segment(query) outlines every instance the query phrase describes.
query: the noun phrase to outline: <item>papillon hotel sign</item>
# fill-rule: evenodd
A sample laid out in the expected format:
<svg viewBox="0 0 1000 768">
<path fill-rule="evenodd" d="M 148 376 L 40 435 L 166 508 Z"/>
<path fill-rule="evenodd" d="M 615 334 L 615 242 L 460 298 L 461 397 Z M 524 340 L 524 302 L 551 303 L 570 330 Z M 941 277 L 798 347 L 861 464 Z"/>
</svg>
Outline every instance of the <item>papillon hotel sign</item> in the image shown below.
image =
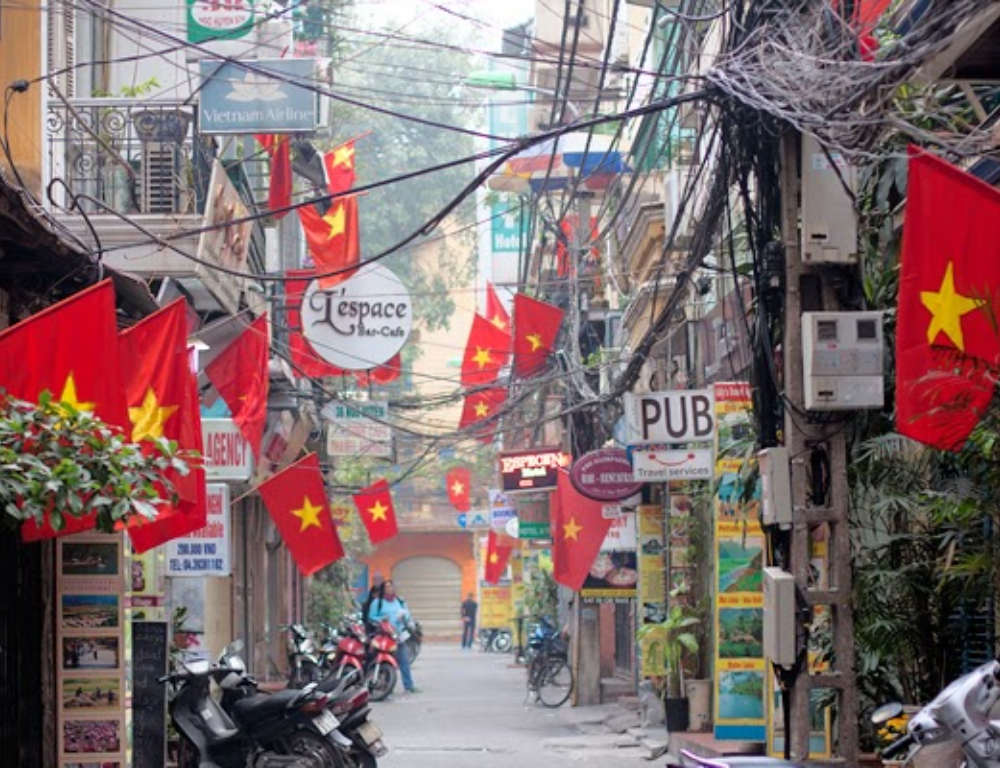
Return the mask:
<svg viewBox="0 0 1000 768">
<path fill-rule="evenodd" d="M 289 59 L 229 61 L 211 59 L 199 62 L 202 85 L 199 95 L 199 129 L 204 134 L 238 134 L 312 132 L 319 126 L 320 104 L 314 85 L 315 62 L 311 59 Z"/>
</svg>

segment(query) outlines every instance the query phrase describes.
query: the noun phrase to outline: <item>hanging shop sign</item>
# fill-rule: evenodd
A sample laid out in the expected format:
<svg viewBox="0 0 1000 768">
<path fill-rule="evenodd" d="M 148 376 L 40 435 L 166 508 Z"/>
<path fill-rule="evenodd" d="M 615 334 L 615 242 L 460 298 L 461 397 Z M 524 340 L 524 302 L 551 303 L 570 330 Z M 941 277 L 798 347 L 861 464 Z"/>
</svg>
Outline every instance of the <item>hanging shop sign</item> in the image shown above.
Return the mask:
<svg viewBox="0 0 1000 768">
<path fill-rule="evenodd" d="M 680 444 L 695 442 L 712 442 L 715 432 L 714 395 L 712 389 L 700 390 L 684 390 L 639 394 L 626 393 L 624 397 L 624 412 L 626 423 L 626 441 L 628 445 L 639 445 L 655 443 Z"/>
<path fill-rule="evenodd" d="M 619 501 L 640 492 L 643 483 L 634 478 L 632 468 L 625 450 L 618 448 L 606 448 L 589 452 L 573 463 L 570 473 L 570 480 L 577 491 L 589 498 L 600 501 Z"/>
<path fill-rule="evenodd" d="M 254 30 L 254 0 L 187 0 L 187 20 L 188 42 L 201 43 L 244 38 Z"/>
<path fill-rule="evenodd" d="M 302 331 L 317 354 L 332 365 L 349 370 L 368 370 L 387 362 L 403 348 L 411 332 L 413 315 L 410 295 L 400 279 L 389 269 L 379 264 L 372 264 L 362 268 L 349 279 L 325 290 L 320 288 L 318 281 L 312 281 L 305 291 L 301 308 Z"/>
<path fill-rule="evenodd" d="M 541 493 L 539 494 L 517 495 L 515 501 L 517 512 L 517 538 L 524 540 L 542 540 L 551 538 L 549 501 L 551 493 Z"/>
<path fill-rule="evenodd" d="M 213 163 L 204 215 L 203 230 L 200 235 L 194 272 L 222 308 L 230 314 L 238 313 L 246 279 L 230 273 L 246 271 L 252 225 L 247 208 L 220 161 L 216 159 Z"/>
<path fill-rule="evenodd" d="M 207 522 L 203 528 L 185 537 L 172 540 L 166 543 L 166 575 L 174 577 L 181 576 L 230 576 L 230 503 L 229 486 L 225 484 L 208 484 L 206 488 Z"/>
<path fill-rule="evenodd" d="M 253 458 L 249 444 L 243 436 L 233 419 L 210 419 L 202 418 L 203 454 L 206 476 L 207 480 L 249 480 L 253 473 Z"/>
<path fill-rule="evenodd" d="M 568 465 L 568 457 L 558 448 L 539 448 L 527 451 L 502 452 L 499 456 L 502 490 L 508 492 L 550 490 L 557 486 L 558 468 Z"/>
<path fill-rule="evenodd" d="M 388 418 L 388 404 L 384 401 L 362 401 L 356 402 L 338 401 L 330 403 L 322 409 L 321 415 L 329 422 L 327 433 L 327 454 L 331 456 L 361 456 L 387 458 L 393 455 L 392 427 L 385 423 Z"/>
<path fill-rule="evenodd" d="M 199 129 L 202 134 L 298 133 L 315 131 L 321 122 L 320 101 L 314 87 L 316 63 L 313 59 L 290 58 L 286 59 L 231 60 L 209 59 L 200 61 L 201 87 L 199 94 Z"/>
<path fill-rule="evenodd" d="M 661 482 L 691 480 L 711 480 L 714 476 L 713 451 L 709 448 L 697 448 L 671 449 L 663 445 L 644 445 L 642 446 L 631 446 L 628 450 L 634 476 L 637 480 L 645 482 Z"/>
</svg>

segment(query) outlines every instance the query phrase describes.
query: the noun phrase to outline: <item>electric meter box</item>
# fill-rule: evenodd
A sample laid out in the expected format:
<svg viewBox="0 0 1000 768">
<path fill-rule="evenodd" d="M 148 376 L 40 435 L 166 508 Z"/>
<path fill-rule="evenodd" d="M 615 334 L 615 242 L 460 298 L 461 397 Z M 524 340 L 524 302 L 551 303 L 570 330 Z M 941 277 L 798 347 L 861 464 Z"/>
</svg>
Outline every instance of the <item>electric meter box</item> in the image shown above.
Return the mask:
<svg viewBox="0 0 1000 768">
<path fill-rule="evenodd" d="M 795 602 L 796 598 L 795 581 L 791 574 L 779 568 L 765 567 L 763 571 L 763 656 L 776 665 L 787 668 L 794 666 L 797 656 L 795 618 L 796 608 Z"/>
<path fill-rule="evenodd" d="M 768 448 L 758 452 L 757 456 L 761 482 L 761 496 L 762 520 L 764 525 L 777 525 L 784 530 L 792 526 L 791 480 L 788 449 L 782 446 Z"/>
<path fill-rule="evenodd" d="M 879 311 L 858 312 L 806 312 L 802 314 L 804 390 L 806 410 L 831 411 L 881 408 L 884 404 L 884 345 L 883 328 L 884 314 Z"/>
<path fill-rule="evenodd" d="M 809 264 L 853 264 L 858 262 L 858 235 L 857 216 L 851 195 L 856 189 L 856 170 L 844 160 L 841 154 L 833 150 L 826 151 L 814 137 L 804 133 L 801 146 L 802 246 L 802 262 Z"/>
</svg>

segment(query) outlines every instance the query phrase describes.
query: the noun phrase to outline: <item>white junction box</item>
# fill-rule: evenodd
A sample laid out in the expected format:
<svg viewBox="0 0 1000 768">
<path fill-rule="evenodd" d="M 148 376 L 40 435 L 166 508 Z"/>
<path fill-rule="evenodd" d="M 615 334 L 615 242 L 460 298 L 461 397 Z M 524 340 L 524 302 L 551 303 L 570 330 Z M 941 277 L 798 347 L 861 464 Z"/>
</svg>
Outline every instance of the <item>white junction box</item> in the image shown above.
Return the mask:
<svg viewBox="0 0 1000 768">
<path fill-rule="evenodd" d="M 782 446 L 766 448 L 757 454 L 761 483 L 761 496 L 762 520 L 764 525 L 777 525 L 784 530 L 792 526 L 791 480 L 788 449 Z"/>
<path fill-rule="evenodd" d="M 884 404 L 884 362 L 883 313 L 879 311 L 858 312 L 806 312 L 802 315 L 805 405 L 807 410 L 827 411 L 881 408 Z"/>
<path fill-rule="evenodd" d="M 802 262 L 814 264 L 852 264 L 858 261 L 858 236 L 857 217 L 852 199 L 847 190 L 856 191 L 856 169 L 847 163 L 839 152 L 832 150 L 825 151 L 814 137 L 804 133 L 802 140 L 802 176 L 801 183 L 802 205 Z"/>
<path fill-rule="evenodd" d="M 763 571 L 763 655 L 775 665 L 788 668 L 794 666 L 797 656 L 795 618 L 795 581 L 793 575 L 779 568 L 765 567 Z"/>
</svg>

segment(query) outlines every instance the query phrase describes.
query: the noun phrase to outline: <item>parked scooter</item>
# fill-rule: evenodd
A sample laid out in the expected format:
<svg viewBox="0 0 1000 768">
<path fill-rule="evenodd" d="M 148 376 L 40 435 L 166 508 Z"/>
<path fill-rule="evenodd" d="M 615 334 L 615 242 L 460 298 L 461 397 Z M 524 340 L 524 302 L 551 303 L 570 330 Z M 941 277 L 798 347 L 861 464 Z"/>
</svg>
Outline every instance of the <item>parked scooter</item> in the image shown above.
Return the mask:
<svg viewBox="0 0 1000 768">
<path fill-rule="evenodd" d="M 249 701 L 238 725 L 211 694 L 211 681 L 221 684 L 227 677 L 242 676 L 244 669 L 210 664 L 207 660 L 183 663 L 171 674 L 160 678 L 160 683 L 169 683 L 175 688 L 169 707 L 172 722 L 182 737 L 181 753 L 178 760 L 179 768 L 196 768 L 209 765 L 215 768 L 340 768 L 342 762 L 334 747 L 325 736 L 338 726 L 336 718 L 327 711 L 328 695 L 315 690 L 315 684 L 302 690 L 285 691 L 259 702 Z"/>
<path fill-rule="evenodd" d="M 320 667 L 320 658 L 314 641 L 306 627 L 298 622 L 288 625 L 283 625 L 279 628 L 288 632 L 287 651 L 289 666 L 289 676 L 288 687 L 293 688 L 300 688 L 311 682 L 315 682 L 321 679 L 323 675 Z"/>
<path fill-rule="evenodd" d="M 1000 661 L 991 661 L 960 677 L 950 684 L 907 722 L 907 734 L 883 750 L 883 759 L 893 759 L 900 755 L 907 764 L 925 747 L 946 742 L 953 742 L 961 745 L 966 757 L 962 768 L 1000 768 L 1000 720 L 990 720 L 990 712 L 1000 698 Z M 893 703 L 879 708 L 872 716 L 873 723 L 881 725 L 903 713 L 901 704 Z"/>
<path fill-rule="evenodd" d="M 686 750 L 681 750 L 682 763 L 669 763 L 667 768 L 689 768 L 695 766 L 702 766 L 706 768 L 804 768 L 799 764 L 779 759 L 762 756 L 704 758 L 696 755 Z"/>
<path fill-rule="evenodd" d="M 512 648 L 512 636 L 509 628 L 489 628 L 480 630 L 480 641 L 483 652 L 487 652 L 508 653 Z"/>
<path fill-rule="evenodd" d="M 414 620 L 411 616 L 407 615 L 404 630 L 400 635 L 399 640 L 400 645 L 404 647 L 409 654 L 409 660 L 412 665 L 422 650 L 422 626 L 419 621 Z"/>
<path fill-rule="evenodd" d="M 369 694 L 366 688 L 349 679 L 339 680 L 328 678 L 315 686 L 316 693 L 327 697 L 327 716 L 317 717 L 314 723 L 319 733 L 330 741 L 340 758 L 343 768 L 375 768 L 378 758 L 387 752 L 380 728 L 370 719 Z M 222 693 L 220 702 L 223 708 L 239 726 L 254 727 L 258 718 L 280 705 L 280 699 L 295 691 L 284 691 L 272 694 L 260 692 L 255 679 L 245 674 L 245 666 L 239 654 L 243 647 L 241 641 L 236 641 L 224 650 L 219 664 L 235 672 L 219 682 Z M 333 726 L 328 731 L 322 726 Z"/>
<path fill-rule="evenodd" d="M 338 638 L 335 657 L 332 663 L 332 675 L 336 680 L 359 676 L 369 690 L 373 701 L 382 701 L 392 693 L 396 686 L 398 678 L 398 662 L 395 655 L 399 649 L 396 633 L 390 622 L 386 619 L 369 624 L 370 632 L 359 617 L 348 617 L 338 631 Z"/>
</svg>

